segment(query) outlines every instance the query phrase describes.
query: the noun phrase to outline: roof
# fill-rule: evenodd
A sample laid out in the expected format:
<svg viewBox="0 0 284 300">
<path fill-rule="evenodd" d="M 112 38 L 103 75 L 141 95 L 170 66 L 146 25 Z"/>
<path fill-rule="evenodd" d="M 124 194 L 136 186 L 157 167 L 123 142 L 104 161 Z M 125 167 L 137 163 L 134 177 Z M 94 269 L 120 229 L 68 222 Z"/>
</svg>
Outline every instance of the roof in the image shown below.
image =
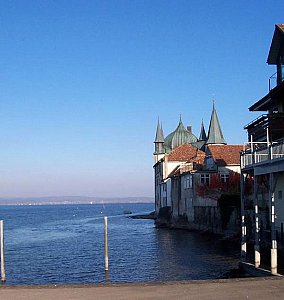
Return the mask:
<svg viewBox="0 0 284 300">
<path fill-rule="evenodd" d="M 160 126 L 160 123 L 158 119 L 157 129 L 156 130 L 156 135 L 154 143 L 162 143 L 164 142 L 164 138 L 162 126 Z"/>
<path fill-rule="evenodd" d="M 201 129 L 199 139 L 199 141 L 206 141 L 207 139 L 206 133 L 205 130 L 203 120 L 201 124 Z"/>
<path fill-rule="evenodd" d="M 275 105 L 275 101 L 280 98 L 280 99 L 283 98 L 284 92 L 284 80 L 283 82 L 279 84 L 274 88 L 269 91 L 269 93 L 249 107 L 249 111 L 268 111 L 271 107 L 271 106 Z"/>
<path fill-rule="evenodd" d="M 270 48 L 267 60 L 267 63 L 271 65 L 278 65 L 280 57 L 284 58 L 284 24 L 276 24 L 275 29 Z M 273 105 L 275 105 L 275 100 L 283 97 L 283 91 L 284 83 L 282 82 L 268 92 L 269 93 L 259 100 L 250 107 L 249 108 L 250 111 L 267 111 L 272 108 Z"/>
<path fill-rule="evenodd" d="M 267 63 L 270 64 L 274 65 L 278 63 L 278 60 L 280 56 L 284 57 L 284 47 L 282 47 L 282 46 L 284 42 L 284 24 L 276 24 L 274 33 L 271 44 L 268 57 L 267 59 Z"/>
<path fill-rule="evenodd" d="M 206 142 L 206 139 L 205 141 L 200 140 L 198 141 L 193 143 L 190 145 L 194 145 L 193 146 L 198 148 L 199 149 L 203 150 L 203 148 Z"/>
<path fill-rule="evenodd" d="M 197 137 L 186 129 L 183 124 L 181 119 L 181 117 L 178 125 L 176 129 L 165 138 L 165 146 L 167 150 L 172 150 L 179 146 L 183 144 L 189 144 L 197 141 Z"/>
<path fill-rule="evenodd" d="M 213 103 L 213 107 L 210 122 L 208 134 L 208 138 L 206 144 L 226 144 L 226 142 L 223 136 L 223 135 L 216 111 L 214 101 Z"/>
<path fill-rule="evenodd" d="M 240 153 L 243 149 L 243 145 L 208 145 L 207 148 L 207 156 L 212 156 L 214 160 L 218 166 L 235 165 L 240 165 Z"/>
<path fill-rule="evenodd" d="M 194 162 L 200 164 L 202 164 L 204 160 L 205 156 L 205 153 L 197 148 L 191 145 L 187 144 L 184 144 L 179 146 L 170 153 L 168 155 L 168 161 L 177 161 L 190 162 Z"/>
</svg>

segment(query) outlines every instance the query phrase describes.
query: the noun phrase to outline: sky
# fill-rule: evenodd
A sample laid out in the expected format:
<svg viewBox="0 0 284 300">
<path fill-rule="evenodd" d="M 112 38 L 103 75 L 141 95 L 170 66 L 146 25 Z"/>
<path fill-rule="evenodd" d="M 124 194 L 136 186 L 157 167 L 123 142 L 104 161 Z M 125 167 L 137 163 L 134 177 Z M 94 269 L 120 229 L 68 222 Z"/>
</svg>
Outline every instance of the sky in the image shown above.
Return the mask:
<svg viewBox="0 0 284 300">
<path fill-rule="evenodd" d="M 155 133 L 158 117 L 162 123 L 165 136 L 176 128 L 181 114 L 184 125 L 191 125 L 194 133 L 198 136 L 202 119 L 208 130 L 213 98 L 226 142 L 233 144 L 242 144 L 247 140 L 243 127 L 258 116 L 248 111 L 248 107 L 268 92 L 268 79 L 276 70 L 274 66 L 268 66 L 266 62 L 275 24 L 284 23 L 284 0 L 214 0 L 174 0 L 110 0 L 106 1 L 86 0 L 0 0 L 0 190 L 0 197 L 77 196 L 113 197 L 140 196 L 153 196 L 153 157 Z"/>
</svg>

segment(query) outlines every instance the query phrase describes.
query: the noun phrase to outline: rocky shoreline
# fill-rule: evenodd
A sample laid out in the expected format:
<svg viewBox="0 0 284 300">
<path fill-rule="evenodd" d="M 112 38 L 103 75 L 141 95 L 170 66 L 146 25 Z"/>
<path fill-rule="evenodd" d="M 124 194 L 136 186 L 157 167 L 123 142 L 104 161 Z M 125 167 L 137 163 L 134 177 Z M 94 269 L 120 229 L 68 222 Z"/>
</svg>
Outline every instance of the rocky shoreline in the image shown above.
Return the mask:
<svg viewBox="0 0 284 300">
<path fill-rule="evenodd" d="M 156 220 L 157 217 L 155 212 L 154 211 L 149 213 L 143 214 L 137 214 L 129 215 L 128 218 L 135 219 L 149 219 Z"/>
</svg>

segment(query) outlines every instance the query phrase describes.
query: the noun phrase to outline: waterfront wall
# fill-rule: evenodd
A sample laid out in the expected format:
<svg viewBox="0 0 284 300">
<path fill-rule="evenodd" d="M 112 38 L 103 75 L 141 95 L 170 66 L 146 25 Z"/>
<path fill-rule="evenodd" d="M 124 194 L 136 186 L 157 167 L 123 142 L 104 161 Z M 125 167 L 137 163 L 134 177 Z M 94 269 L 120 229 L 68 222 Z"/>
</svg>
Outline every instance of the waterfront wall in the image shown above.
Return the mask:
<svg viewBox="0 0 284 300">
<path fill-rule="evenodd" d="M 212 233 L 234 238 L 239 237 L 241 229 L 240 222 L 240 201 L 239 196 L 221 196 L 220 200 L 204 199 L 193 206 L 189 216 L 185 213 L 180 215 L 173 213 L 173 208 L 169 207 L 165 207 L 161 208 L 157 217 L 156 222 L 156 227 L 166 227 L 170 228 L 194 230 Z M 178 211 L 175 207 L 174 211 Z"/>
</svg>

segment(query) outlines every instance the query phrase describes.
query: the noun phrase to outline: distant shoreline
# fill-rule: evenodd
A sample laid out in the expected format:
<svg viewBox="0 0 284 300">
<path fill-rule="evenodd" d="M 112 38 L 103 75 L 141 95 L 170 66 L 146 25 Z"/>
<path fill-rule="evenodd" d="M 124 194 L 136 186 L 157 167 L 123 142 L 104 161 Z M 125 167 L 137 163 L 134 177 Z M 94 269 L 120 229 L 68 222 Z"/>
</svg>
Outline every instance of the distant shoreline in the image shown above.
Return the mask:
<svg viewBox="0 0 284 300">
<path fill-rule="evenodd" d="M 139 204 L 145 203 L 154 204 L 154 199 L 150 197 L 138 197 L 116 198 L 95 198 L 65 197 L 40 197 L 38 198 L 0 198 L 0 206 L 4 206 L 8 205 L 15 206 L 31 206 L 54 205 L 77 205 L 82 204 L 86 205 L 105 204 L 136 204 L 141 203 Z"/>
<path fill-rule="evenodd" d="M 154 202 L 96 202 L 98 203 L 79 202 L 65 203 L 60 202 L 56 203 L 0 203 L 0 207 L 3 206 L 46 206 L 55 205 L 53 206 L 60 205 L 97 205 L 120 204 L 154 204 Z"/>
</svg>

